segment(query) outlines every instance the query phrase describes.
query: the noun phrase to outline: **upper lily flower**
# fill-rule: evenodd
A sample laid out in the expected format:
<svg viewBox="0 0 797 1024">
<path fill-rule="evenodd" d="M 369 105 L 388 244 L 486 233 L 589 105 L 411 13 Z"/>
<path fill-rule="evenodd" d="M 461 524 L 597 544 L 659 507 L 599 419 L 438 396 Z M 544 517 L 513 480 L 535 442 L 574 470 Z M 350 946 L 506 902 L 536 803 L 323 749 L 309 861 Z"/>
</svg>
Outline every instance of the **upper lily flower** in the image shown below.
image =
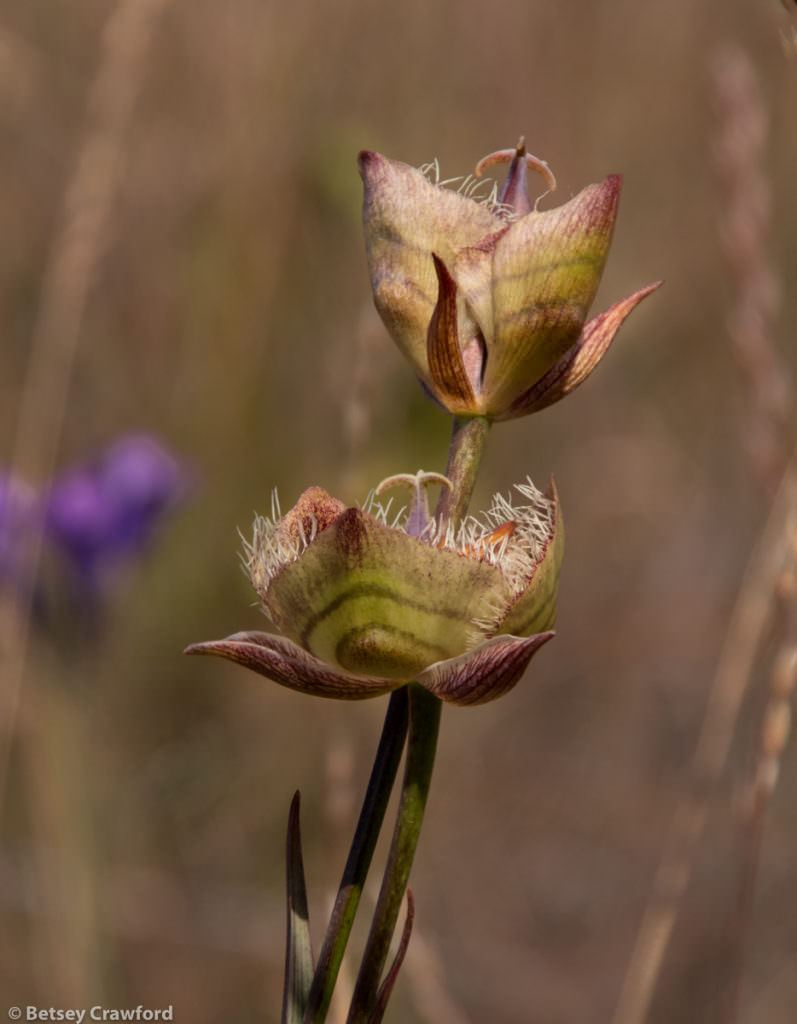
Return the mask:
<svg viewBox="0 0 797 1024">
<path fill-rule="evenodd" d="M 516 148 L 485 156 L 476 169 L 476 179 L 488 165 L 509 160 L 509 174 L 501 191 L 482 202 L 471 197 L 475 178 L 467 178 L 458 192 L 430 180 L 423 172 L 370 151 L 359 153 L 359 168 L 364 184 L 364 222 L 367 256 L 376 306 L 390 333 L 430 393 L 451 413 L 504 420 L 534 412 L 561 399 L 586 378 L 601 358 L 626 316 L 660 281 L 634 293 L 585 323 L 605 265 L 616 216 L 621 179 L 617 174 L 589 186 L 560 208 L 539 213 L 531 204 L 526 185 L 527 167 L 541 173 L 552 190 L 556 181 L 545 163 L 526 153 L 522 138 Z"/>
<path fill-rule="evenodd" d="M 530 482 L 516 487 L 524 502 L 515 505 L 499 495 L 483 518 L 468 518 L 457 531 L 441 526 L 429 516 L 424 487 L 430 483 L 450 485 L 444 476 L 422 473 L 385 480 L 376 493 L 401 483 L 412 489 L 410 509 L 389 523 L 388 510 L 373 498 L 365 509 L 349 508 L 318 487 L 307 490 L 287 515 L 256 519 L 253 540 L 245 549 L 245 567 L 268 615 L 285 636 L 256 632 L 238 633 L 224 640 L 192 645 L 186 653 L 217 654 L 238 662 L 292 689 L 327 697 L 360 699 L 385 693 L 414 680 L 445 701 L 457 704 L 480 704 L 501 695 L 517 683 L 533 654 L 551 637 L 563 537 L 556 495 L 543 496 Z"/>
</svg>

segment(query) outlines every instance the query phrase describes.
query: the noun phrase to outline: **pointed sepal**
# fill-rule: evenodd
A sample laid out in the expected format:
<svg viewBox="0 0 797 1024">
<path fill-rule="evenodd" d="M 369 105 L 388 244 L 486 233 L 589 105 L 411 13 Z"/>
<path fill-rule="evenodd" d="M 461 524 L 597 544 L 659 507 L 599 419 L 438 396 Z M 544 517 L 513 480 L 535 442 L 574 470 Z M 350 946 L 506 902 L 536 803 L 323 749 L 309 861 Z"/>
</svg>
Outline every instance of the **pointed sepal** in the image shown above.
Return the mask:
<svg viewBox="0 0 797 1024">
<path fill-rule="evenodd" d="M 401 685 L 400 681 L 351 673 L 331 665 L 314 656 L 289 639 L 273 634 L 257 631 L 247 631 L 234 634 L 224 639 L 193 644 L 185 649 L 185 654 L 217 655 L 242 665 L 290 689 L 307 694 L 335 699 L 358 700 L 382 695 Z"/>
<path fill-rule="evenodd" d="M 433 259 L 438 281 L 438 299 L 429 326 L 427 338 L 427 353 L 429 369 L 438 399 L 452 412 L 465 414 L 477 411 L 475 396 L 465 366 L 457 326 L 457 285 L 443 261 L 433 252 Z M 471 348 L 480 344 L 475 337 L 471 343 Z"/>
<path fill-rule="evenodd" d="M 568 395 L 591 374 L 603 357 L 625 319 L 642 300 L 660 287 L 663 282 L 658 281 L 636 291 L 589 321 L 585 326 L 579 339 L 551 369 L 532 387 L 512 404 L 505 412 L 496 418 L 500 420 L 507 420 L 539 411 L 557 402 Z"/>
<path fill-rule="evenodd" d="M 468 653 L 431 666 L 419 675 L 417 682 L 427 690 L 445 702 L 462 706 L 482 704 L 496 699 L 511 690 L 520 679 L 534 654 L 555 634 L 551 631 L 528 637 L 503 635 L 492 638 Z"/>
</svg>

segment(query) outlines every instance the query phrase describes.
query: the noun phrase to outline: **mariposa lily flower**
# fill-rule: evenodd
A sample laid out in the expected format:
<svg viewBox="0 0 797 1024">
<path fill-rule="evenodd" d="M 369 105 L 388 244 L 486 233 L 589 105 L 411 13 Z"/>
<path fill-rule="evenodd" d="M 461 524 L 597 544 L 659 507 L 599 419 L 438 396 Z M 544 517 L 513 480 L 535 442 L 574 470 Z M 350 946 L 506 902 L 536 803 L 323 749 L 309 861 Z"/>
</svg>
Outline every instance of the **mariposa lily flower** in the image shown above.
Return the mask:
<svg viewBox="0 0 797 1024">
<path fill-rule="evenodd" d="M 554 489 L 544 496 L 529 482 L 515 487 L 520 497 L 516 504 L 499 495 L 481 518 L 468 517 L 458 530 L 438 524 L 429 514 L 424 487 L 432 483 L 450 486 L 446 477 L 422 473 L 385 480 L 374 494 L 401 483 L 412 487 L 410 508 L 389 522 L 388 507 L 373 498 L 364 508 L 348 507 L 317 486 L 306 491 L 289 513 L 255 520 L 254 536 L 244 553 L 246 570 L 268 616 L 284 635 L 250 631 L 189 647 L 186 653 L 219 655 L 242 664 L 293 690 L 332 698 L 360 699 L 387 693 L 413 680 L 447 702 L 465 705 L 487 702 L 509 690 L 519 679 L 534 653 L 551 637 L 564 535 Z"/>
<path fill-rule="evenodd" d="M 451 413 L 505 420 L 535 412 L 565 397 L 592 372 L 630 311 L 661 282 L 638 290 L 586 322 L 605 265 L 616 216 L 621 179 L 617 174 L 589 186 L 560 208 L 541 212 L 532 206 L 526 187 L 527 166 L 542 174 L 551 189 L 556 183 L 547 164 L 526 153 L 522 138 L 518 147 L 486 156 L 475 169 L 477 178 L 491 164 L 510 160 L 510 172 L 501 191 L 482 202 L 472 198 L 475 178 L 466 178 L 459 192 L 432 181 L 421 171 L 368 150 L 359 154 L 359 166 L 364 185 L 364 222 L 367 256 L 376 307 L 392 337 L 412 365 L 429 393 Z"/>
</svg>

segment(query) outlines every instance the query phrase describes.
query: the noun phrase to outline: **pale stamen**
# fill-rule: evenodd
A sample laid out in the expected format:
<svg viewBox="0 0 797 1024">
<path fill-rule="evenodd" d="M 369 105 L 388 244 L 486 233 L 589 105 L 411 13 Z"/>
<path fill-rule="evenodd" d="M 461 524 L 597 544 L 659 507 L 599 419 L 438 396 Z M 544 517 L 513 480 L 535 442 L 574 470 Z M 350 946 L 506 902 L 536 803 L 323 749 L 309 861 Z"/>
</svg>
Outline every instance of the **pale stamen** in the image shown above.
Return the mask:
<svg viewBox="0 0 797 1024">
<path fill-rule="evenodd" d="M 411 497 L 408 517 L 405 527 L 405 532 L 410 536 L 419 538 L 427 534 L 433 521 L 430 513 L 426 487 L 433 485 L 444 486 L 451 489 L 452 485 L 450 480 L 441 474 L 425 472 L 420 470 L 415 474 L 398 474 L 385 479 L 376 488 L 374 493 L 378 496 L 386 490 L 395 486 L 408 486 L 411 491 Z"/>
<path fill-rule="evenodd" d="M 481 176 L 487 168 L 501 163 L 510 163 L 514 160 L 522 160 L 528 168 L 532 169 L 543 177 L 550 191 L 554 191 L 557 186 L 555 177 L 548 163 L 525 151 L 525 138 L 521 137 L 516 147 L 496 151 L 482 158 L 476 166 L 474 173 L 477 178 Z"/>
</svg>

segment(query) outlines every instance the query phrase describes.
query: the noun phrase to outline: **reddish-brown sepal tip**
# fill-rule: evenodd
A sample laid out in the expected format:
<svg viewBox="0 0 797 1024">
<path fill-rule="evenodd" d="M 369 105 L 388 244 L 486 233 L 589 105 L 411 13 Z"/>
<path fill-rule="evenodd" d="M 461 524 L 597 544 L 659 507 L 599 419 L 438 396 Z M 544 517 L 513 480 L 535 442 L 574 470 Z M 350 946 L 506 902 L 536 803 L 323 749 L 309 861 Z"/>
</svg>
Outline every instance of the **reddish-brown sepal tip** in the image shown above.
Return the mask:
<svg viewBox="0 0 797 1024">
<path fill-rule="evenodd" d="M 626 318 L 640 302 L 659 288 L 664 282 L 658 281 L 640 289 L 616 303 L 586 323 L 578 340 L 549 371 L 498 418 L 506 420 L 538 412 L 564 398 L 585 381 L 602 359 Z"/>
</svg>

